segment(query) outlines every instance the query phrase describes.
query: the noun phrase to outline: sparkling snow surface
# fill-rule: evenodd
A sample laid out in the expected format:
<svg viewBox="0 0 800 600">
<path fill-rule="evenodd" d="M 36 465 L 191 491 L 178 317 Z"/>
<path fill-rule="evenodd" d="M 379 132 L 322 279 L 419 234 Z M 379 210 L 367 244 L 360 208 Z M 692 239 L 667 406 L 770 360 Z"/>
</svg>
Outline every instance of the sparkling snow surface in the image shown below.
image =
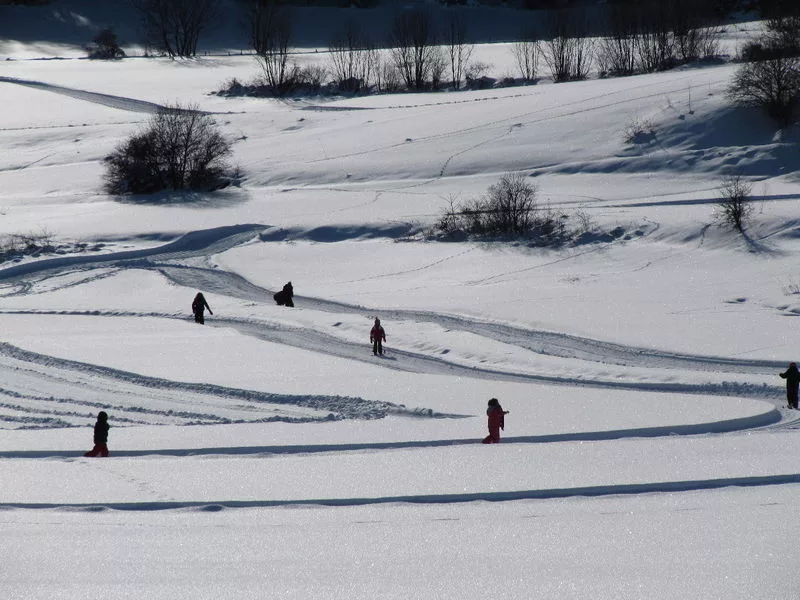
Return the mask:
<svg viewBox="0 0 800 600">
<path fill-rule="evenodd" d="M 798 355 L 800 226 L 795 131 L 778 133 L 761 115 L 729 107 L 723 95 L 736 67 L 729 64 L 687 68 L 656 75 L 467 92 L 275 101 L 210 95 L 232 77 L 249 80 L 257 68 L 248 56 L 212 56 L 190 61 L 132 58 L 116 63 L 81 60 L 33 60 L 41 46 L 5 43 L 0 76 L 0 235 L 49 234 L 62 251 L 0 263 L 0 597 L 16 599 L 523 599 L 791 599 L 800 597 L 797 503 L 800 492 L 800 414 L 786 409 L 782 372 Z M 103 193 L 104 156 L 147 122 L 155 106 L 177 101 L 209 111 L 233 142 L 233 160 L 245 174 L 242 184 L 213 194 L 174 194 L 116 199 Z M 521 171 L 538 187 L 539 201 L 575 225 L 580 212 L 592 225 L 579 243 L 545 250 L 520 242 L 434 241 L 428 234 L 451 198 L 474 199 L 508 171 Z M 735 172 L 752 178 L 756 208 L 746 238 L 716 225 L 714 213 L 720 178 Z M 495 396 L 508 412 L 502 444 L 484 447 L 486 401 Z M 98 410 L 110 414 L 110 459 L 86 459 Z M 514 71 L 508 44 L 475 49 L 499 73 Z M 387 329 L 386 355 L 373 358 L 367 336 L 376 315 Z M 651 122 L 656 135 L 640 143 L 625 143 L 623 131 L 635 118 Z M 204 327 L 192 323 L 189 306 L 196 291 L 203 291 L 213 311 Z M 271 295 L 291 279 L 296 308 L 276 307 Z M 744 25 L 727 31 L 731 47 L 748 34 Z"/>
</svg>

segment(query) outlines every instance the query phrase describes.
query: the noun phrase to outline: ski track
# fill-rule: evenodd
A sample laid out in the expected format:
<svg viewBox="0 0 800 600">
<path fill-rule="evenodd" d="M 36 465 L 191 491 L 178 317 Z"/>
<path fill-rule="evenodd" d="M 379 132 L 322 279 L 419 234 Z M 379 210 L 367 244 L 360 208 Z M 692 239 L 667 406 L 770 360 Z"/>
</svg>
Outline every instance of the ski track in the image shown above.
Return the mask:
<svg viewBox="0 0 800 600">
<path fill-rule="evenodd" d="M 0 381 L 22 381 L 18 390 L 0 386 L 0 428 L 41 428 L 86 426 L 100 407 L 113 410 L 120 423 L 180 425 L 268 422 L 317 422 L 345 419 L 378 419 L 393 415 L 427 418 L 460 418 L 466 415 L 448 415 L 355 397 L 312 395 L 293 396 L 201 383 L 179 382 L 36 353 L 0 342 Z M 44 259 L 0 269 L 0 296 L 33 294 L 89 282 L 120 269 L 135 268 L 157 271 L 173 283 L 259 303 L 272 303 L 271 291 L 254 284 L 237 274 L 205 266 L 211 256 L 257 238 L 268 226 L 249 224 L 193 232 L 156 248 L 140 250 Z M 389 319 L 434 323 L 446 329 L 459 330 L 544 355 L 626 367 L 740 374 L 771 374 L 785 365 L 770 361 L 681 354 L 631 346 L 454 315 L 415 310 L 385 310 L 380 313 Z M 799 484 L 800 475 L 793 475 L 684 482 L 680 481 L 552 490 L 542 489 L 471 494 L 238 502 L 173 502 L 167 498 L 145 503 L 68 505 L 76 509 L 154 510 L 175 508 L 209 510 L 238 507 L 307 504 L 350 505 L 384 502 L 452 503 L 479 500 L 491 501 L 685 491 L 730 486 Z M 463 366 L 437 356 L 392 349 L 395 360 L 379 361 L 380 366 L 416 373 L 449 374 L 456 376 L 510 381 L 708 395 L 741 396 L 768 401 L 783 397 L 781 387 L 740 383 L 703 384 L 586 380 Z M 505 438 L 503 443 L 518 444 L 613 440 L 629 437 L 736 434 L 742 431 L 791 431 L 800 429 L 800 415 L 775 408 L 754 418 L 717 421 L 699 425 Z M 288 327 L 277 323 L 231 318 L 214 318 L 208 325 L 230 327 L 255 338 L 375 364 L 365 353 L 363 344 L 350 343 L 319 332 Z M 475 444 L 475 440 L 447 439 L 420 442 L 178 449 L 117 452 L 117 456 L 167 455 L 175 456 L 335 452 Z M 314 298 L 296 297 L 297 309 L 364 315 L 373 312 L 367 307 Z M 188 318 L 181 314 L 86 311 L 8 311 L 4 314 L 82 314 L 100 317 Z M 0 460 L 39 459 L 74 460 L 74 452 L 0 451 Z M 0 508 L 53 508 L 64 504 L 7 503 Z M 80 281 L 56 281 L 65 274 L 80 275 Z M 45 392 L 59 388 L 59 396 Z"/>
<path fill-rule="evenodd" d="M 14 502 L 0 503 L 0 510 L 19 509 L 79 510 L 90 512 L 106 510 L 147 512 L 161 510 L 194 510 L 206 512 L 218 512 L 226 509 L 247 508 L 266 508 L 300 506 L 328 506 L 332 507 L 355 506 L 394 503 L 435 504 L 448 504 L 481 501 L 498 502 L 521 500 L 544 500 L 583 497 L 593 498 L 617 495 L 631 495 L 716 490 L 728 487 L 754 487 L 784 485 L 797 485 L 800 481 L 800 472 L 781 475 L 760 476 L 612 485 L 506 491 L 451 494 L 402 495 L 398 496 L 272 500 L 179 501 L 164 499 L 142 502 L 76 503 L 24 503 Z M 147 488 L 146 482 L 136 481 L 141 487 Z M 155 497 L 164 495 L 154 492 Z"/>
<path fill-rule="evenodd" d="M 4 76 L 0 76 L 0 83 L 6 83 L 28 87 L 41 90 L 108 107 L 129 112 L 148 114 L 152 115 L 163 111 L 170 110 L 170 107 L 152 102 L 125 97 L 83 90 L 36 81 Z M 208 112 L 189 109 L 181 109 L 206 115 L 217 114 Z"/>
<path fill-rule="evenodd" d="M 154 270 L 179 286 L 204 289 L 222 295 L 259 303 L 271 303 L 272 291 L 256 285 L 239 275 L 216 268 L 183 264 L 191 259 L 205 258 L 256 238 L 266 225 L 240 225 L 194 232 L 157 248 L 96 255 L 45 259 L 0 270 L 0 285 L 6 282 L 6 290 L 0 289 L 0 297 L 37 293 L 36 286 L 68 273 L 84 275 L 80 281 L 71 281 L 60 287 L 72 286 L 109 276 L 111 272 L 92 273 L 97 269 L 114 269 L 136 268 Z M 549 331 L 528 329 L 507 324 L 483 321 L 463 316 L 422 311 L 389 309 L 381 311 L 388 319 L 435 323 L 444 329 L 464 331 L 542 355 L 627 367 L 724 373 L 771 374 L 785 365 L 776 361 L 755 360 L 686 354 L 636 347 Z M 692 393 L 723 393 L 730 396 L 730 386 L 695 386 L 682 384 L 635 383 L 590 381 L 474 368 L 457 365 L 443 358 L 394 349 L 393 353 L 404 361 L 384 361 L 385 366 L 412 372 L 466 375 L 485 378 L 536 381 L 574 385 L 595 385 L 651 391 L 688 391 Z M 284 328 L 275 323 L 216 318 L 208 324 L 233 327 L 246 334 L 293 346 L 327 352 L 340 357 L 363 360 L 363 348 L 318 332 Z M 315 298 L 297 296 L 297 304 L 305 309 L 344 314 L 368 314 L 374 312 L 372 308 Z M 74 314 L 165 317 L 176 318 L 174 314 L 105 313 L 101 311 L 79 312 L 61 312 L 57 314 Z M 773 394 L 780 386 L 753 386 L 757 392 L 744 390 L 744 395 L 762 398 Z"/>
<path fill-rule="evenodd" d="M 42 90 L 109 107 L 130 112 L 153 114 L 165 109 L 165 106 L 145 101 L 82 90 L 35 81 L 9 77 L 0 76 L 0 83 L 14 84 Z"/>
</svg>

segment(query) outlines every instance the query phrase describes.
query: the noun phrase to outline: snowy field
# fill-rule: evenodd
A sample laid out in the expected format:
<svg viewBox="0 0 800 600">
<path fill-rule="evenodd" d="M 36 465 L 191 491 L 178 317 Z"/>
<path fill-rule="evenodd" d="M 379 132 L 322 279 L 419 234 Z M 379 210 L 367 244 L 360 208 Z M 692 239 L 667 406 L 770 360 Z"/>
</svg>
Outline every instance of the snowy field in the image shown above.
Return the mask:
<svg viewBox="0 0 800 600">
<path fill-rule="evenodd" d="M 12 599 L 501 599 L 792 599 L 800 597 L 795 509 L 800 488 L 800 412 L 787 410 L 781 370 L 798 357 L 800 222 L 796 131 L 777 132 L 760 114 L 729 107 L 723 95 L 736 67 L 725 62 L 646 76 L 468 92 L 276 101 L 213 96 L 226 80 L 257 75 L 251 57 L 215 56 L 189 61 L 134 58 L 115 63 L 32 59 L 42 46 L 5 42 L 0 74 L 0 235 L 47 234 L 63 251 L 0 263 L 0 596 Z M 233 160 L 246 176 L 240 186 L 215 193 L 114 199 L 103 192 L 104 157 L 146 122 L 159 105 L 179 101 L 210 111 L 233 144 Z M 521 171 L 538 187 L 540 204 L 592 225 L 580 243 L 545 250 L 519 242 L 434 241 L 429 233 L 451 198 L 476 198 L 508 171 Z M 738 173 L 751 180 L 757 207 L 745 237 L 720 227 L 714 217 L 720 179 Z M 98 410 L 109 412 L 111 458 L 86 459 Z M 481 445 L 491 396 L 509 411 L 501 445 Z M 508 45 L 479 46 L 478 53 L 500 73 L 513 69 Z M 388 337 L 385 357 L 373 357 L 368 341 L 373 318 L 380 316 Z M 192 322 L 189 305 L 200 290 L 214 311 L 203 327 Z M 634 120 L 651 122 L 654 136 L 626 144 L 624 131 Z M 271 295 L 290 279 L 295 287 L 295 309 L 276 306 Z M 749 32 L 744 24 L 726 32 L 731 50 Z"/>
</svg>

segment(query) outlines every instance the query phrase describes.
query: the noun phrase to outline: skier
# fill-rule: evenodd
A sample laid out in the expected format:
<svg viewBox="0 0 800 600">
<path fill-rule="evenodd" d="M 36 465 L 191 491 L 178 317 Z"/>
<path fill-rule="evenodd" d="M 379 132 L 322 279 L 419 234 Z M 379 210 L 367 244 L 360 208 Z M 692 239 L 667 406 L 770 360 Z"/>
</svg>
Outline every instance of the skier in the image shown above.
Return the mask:
<svg viewBox="0 0 800 600">
<path fill-rule="evenodd" d="M 496 443 L 500 443 L 500 430 L 504 428 L 504 415 L 509 413 L 508 411 L 504 411 L 496 398 L 491 398 L 488 402 L 488 406 L 487 410 L 489 435 L 481 441 L 485 444 Z"/>
<path fill-rule="evenodd" d="M 192 303 L 192 310 L 194 314 L 195 322 L 200 324 L 204 324 L 204 310 L 207 308 L 210 314 L 214 315 L 204 296 L 202 293 L 198 292 Z"/>
<path fill-rule="evenodd" d="M 382 342 L 386 341 L 385 331 L 381 325 L 379 318 L 375 318 L 374 325 L 370 332 L 370 341 L 373 345 L 373 355 L 383 355 Z"/>
<path fill-rule="evenodd" d="M 92 450 L 84 454 L 85 457 L 94 457 L 98 456 L 105 457 L 109 457 L 109 451 L 107 446 L 108 432 L 109 431 L 108 416 L 105 411 L 99 411 L 96 423 L 94 426 L 94 433 L 93 438 L 94 442 L 94 446 Z"/>
<path fill-rule="evenodd" d="M 275 301 L 278 305 L 290 307 L 294 307 L 293 300 L 293 287 L 291 281 L 283 286 L 282 290 L 276 293 L 273 297 Z"/>
<path fill-rule="evenodd" d="M 787 370 L 783 373 L 778 374 L 781 378 L 786 379 L 786 383 L 788 407 L 794 409 L 798 409 L 798 388 L 800 385 L 800 373 L 795 362 L 791 362 Z"/>
</svg>

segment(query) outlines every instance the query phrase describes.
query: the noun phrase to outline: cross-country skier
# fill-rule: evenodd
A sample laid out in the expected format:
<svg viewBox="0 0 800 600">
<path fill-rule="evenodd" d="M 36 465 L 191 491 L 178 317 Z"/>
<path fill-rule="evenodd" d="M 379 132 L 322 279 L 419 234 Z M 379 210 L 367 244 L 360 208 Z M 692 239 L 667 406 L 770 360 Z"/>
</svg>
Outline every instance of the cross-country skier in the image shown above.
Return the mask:
<svg viewBox="0 0 800 600">
<path fill-rule="evenodd" d="M 195 321 L 200 324 L 204 324 L 204 310 L 208 308 L 209 314 L 214 315 L 204 296 L 202 293 L 198 292 L 192 303 L 192 310 L 194 315 Z"/>
<path fill-rule="evenodd" d="M 487 410 L 489 435 L 483 439 L 483 444 L 496 443 L 500 443 L 500 430 L 504 428 L 504 418 L 505 414 L 508 414 L 508 411 L 504 411 L 496 398 L 492 398 L 488 402 Z"/>
<path fill-rule="evenodd" d="M 381 325 L 379 318 L 375 318 L 374 324 L 370 332 L 370 341 L 373 345 L 373 355 L 383 355 L 382 342 L 386 342 L 386 336 L 384 328 Z"/>
<path fill-rule="evenodd" d="M 798 388 L 800 385 L 800 373 L 795 362 L 791 362 L 787 370 L 783 373 L 778 374 L 781 378 L 786 379 L 787 397 L 788 407 L 794 409 L 798 409 Z"/>
<path fill-rule="evenodd" d="M 109 451 L 107 446 L 108 432 L 109 431 L 108 416 L 105 411 L 100 411 L 98 414 L 97 420 L 94 426 L 94 434 L 93 436 L 94 446 L 92 450 L 84 454 L 85 457 L 94 457 L 98 456 L 105 457 L 109 457 Z"/>
</svg>

